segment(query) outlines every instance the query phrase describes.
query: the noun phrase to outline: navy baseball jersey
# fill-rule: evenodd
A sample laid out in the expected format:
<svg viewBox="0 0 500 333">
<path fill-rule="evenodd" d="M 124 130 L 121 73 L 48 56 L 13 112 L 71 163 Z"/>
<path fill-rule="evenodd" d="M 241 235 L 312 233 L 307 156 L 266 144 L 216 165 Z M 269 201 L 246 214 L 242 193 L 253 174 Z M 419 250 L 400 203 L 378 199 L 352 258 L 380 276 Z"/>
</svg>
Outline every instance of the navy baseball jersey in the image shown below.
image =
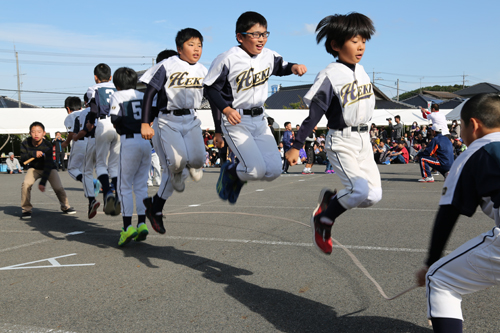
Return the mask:
<svg viewBox="0 0 500 333">
<path fill-rule="evenodd" d="M 111 97 L 110 102 L 110 111 L 111 121 L 115 125 L 118 135 L 128 134 L 141 133 L 142 106 L 142 102 L 144 94 L 143 93 L 133 89 L 116 91 Z"/>
<path fill-rule="evenodd" d="M 98 117 L 105 116 L 109 116 L 110 97 L 116 90 L 114 84 L 110 81 L 108 82 L 99 83 L 91 87 L 87 91 L 87 95 L 89 102 L 91 106 L 95 105 L 96 109 L 92 109 L 91 112 L 96 113 Z"/>
</svg>

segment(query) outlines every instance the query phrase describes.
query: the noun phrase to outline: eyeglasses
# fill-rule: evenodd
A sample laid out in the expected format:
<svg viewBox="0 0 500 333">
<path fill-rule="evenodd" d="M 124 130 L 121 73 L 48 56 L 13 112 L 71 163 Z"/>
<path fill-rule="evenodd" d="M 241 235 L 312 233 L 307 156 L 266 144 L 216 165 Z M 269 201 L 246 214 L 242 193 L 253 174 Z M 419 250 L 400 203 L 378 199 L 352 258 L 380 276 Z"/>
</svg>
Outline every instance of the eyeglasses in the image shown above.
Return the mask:
<svg viewBox="0 0 500 333">
<path fill-rule="evenodd" d="M 251 36 L 251 37 L 256 39 L 261 37 L 266 38 L 268 38 L 270 34 L 271 33 L 267 31 L 263 33 L 257 32 L 251 32 L 253 33 L 245 32 L 240 33 L 243 35 L 247 35 Z"/>
</svg>

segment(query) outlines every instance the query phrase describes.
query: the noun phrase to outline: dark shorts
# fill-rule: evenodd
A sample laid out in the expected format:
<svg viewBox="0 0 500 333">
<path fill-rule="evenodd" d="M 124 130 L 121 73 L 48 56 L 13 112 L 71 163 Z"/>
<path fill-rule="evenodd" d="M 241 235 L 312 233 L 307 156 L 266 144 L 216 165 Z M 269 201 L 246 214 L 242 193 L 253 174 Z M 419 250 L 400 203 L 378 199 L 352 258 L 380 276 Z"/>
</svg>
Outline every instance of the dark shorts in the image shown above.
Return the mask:
<svg viewBox="0 0 500 333">
<path fill-rule="evenodd" d="M 314 164 L 314 150 L 311 146 L 311 148 L 308 148 L 306 154 L 307 152 L 307 157 L 306 164 Z"/>
</svg>

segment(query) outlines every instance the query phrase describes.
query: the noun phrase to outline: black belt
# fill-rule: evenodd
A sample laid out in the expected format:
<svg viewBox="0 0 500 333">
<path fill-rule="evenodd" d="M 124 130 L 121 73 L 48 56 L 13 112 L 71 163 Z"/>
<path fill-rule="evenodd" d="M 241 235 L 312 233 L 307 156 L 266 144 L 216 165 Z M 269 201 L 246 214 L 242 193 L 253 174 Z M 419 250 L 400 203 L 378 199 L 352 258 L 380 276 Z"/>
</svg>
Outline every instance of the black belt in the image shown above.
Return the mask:
<svg viewBox="0 0 500 333">
<path fill-rule="evenodd" d="M 85 137 L 83 137 L 78 140 L 79 141 L 84 141 Z"/>
<path fill-rule="evenodd" d="M 191 110 L 189 109 L 180 109 L 176 110 L 162 110 L 161 112 L 164 114 L 168 114 L 172 113 L 175 116 L 180 116 L 187 115 L 191 114 Z"/>
<path fill-rule="evenodd" d="M 253 117 L 261 115 L 264 111 L 262 107 L 254 107 L 250 109 L 244 109 L 243 111 L 243 115 L 249 115 Z"/>
<path fill-rule="evenodd" d="M 356 132 L 367 132 L 369 127 L 368 125 L 360 125 L 356 126 L 352 126 L 351 128 L 351 131 Z"/>
<path fill-rule="evenodd" d="M 128 139 L 134 138 L 134 133 L 128 133 L 130 134 L 125 134 L 125 138 Z"/>
<path fill-rule="evenodd" d="M 102 115 L 98 118 L 102 120 L 107 118 L 107 116 L 106 115 Z"/>
</svg>

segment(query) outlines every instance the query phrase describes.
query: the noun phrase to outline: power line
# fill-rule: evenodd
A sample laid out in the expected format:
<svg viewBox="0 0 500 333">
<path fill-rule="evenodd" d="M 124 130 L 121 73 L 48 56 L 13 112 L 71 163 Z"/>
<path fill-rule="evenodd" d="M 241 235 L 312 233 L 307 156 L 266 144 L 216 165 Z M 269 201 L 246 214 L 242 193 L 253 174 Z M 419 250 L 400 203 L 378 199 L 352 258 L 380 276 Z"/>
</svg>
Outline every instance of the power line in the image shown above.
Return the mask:
<svg viewBox="0 0 500 333">
<path fill-rule="evenodd" d="M 97 64 L 93 63 L 88 63 L 68 62 L 46 61 L 24 60 L 21 62 L 24 64 L 33 64 L 46 65 L 69 66 L 94 66 Z M 108 65 L 119 66 L 142 66 L 146 65 L 149 66 L 152 64 L 148 63 L 108 63 Z M 9 63 L 14 63 L 17 61 L 10 59 L 0 59 L 0 62 Z"/>
<path fill-rule="evenodd" d="M 106 57 L 107 58 L 139 58 L 143 59 L 147 58 L 149 59 L 157 57 L 155 56 L 135 56 L 113 55 L 106 55 L 84 54 L 61 53 L 54 52 L 50 52 L 30 51 L 22 51 L 18 50 L 17 52 L 19 53 L 35 55 L 50 56 L 76 57 L 100 58 Z M 14 51 L 12 50 L 4 49 L 0 49 L 0 52 L 7 53 L 14 53 Z"/>
<path fill-rule="evenodd" d="M 401 76 L 416 77 L 421 78 L 423 74 L 422 75 L 418 75 L 400 74 L 384 72 L 377 72 L 377 74 L 383 74 L 392 75 Z M 433 77 L 437 78 L 450 77 L 463 77 L 463 75 L 459 75 L 441 76 L 436 76 L 424 75 L 426 77 Z"/>
<path fill-rule="evenodd" d="M 41 91 L 37 91 L 21 90 L 21 92 L 26 93 L 36 93 L 49 94 L 53 94 L 76 95 L 80 95 L 81 93 L 63 92 L 55 92 Z M 12 92 L 13 91 L 17 92 L 17 90 L 7 89 L 0 89 L 0 91 L 8 91 Z"/>
</svg>

